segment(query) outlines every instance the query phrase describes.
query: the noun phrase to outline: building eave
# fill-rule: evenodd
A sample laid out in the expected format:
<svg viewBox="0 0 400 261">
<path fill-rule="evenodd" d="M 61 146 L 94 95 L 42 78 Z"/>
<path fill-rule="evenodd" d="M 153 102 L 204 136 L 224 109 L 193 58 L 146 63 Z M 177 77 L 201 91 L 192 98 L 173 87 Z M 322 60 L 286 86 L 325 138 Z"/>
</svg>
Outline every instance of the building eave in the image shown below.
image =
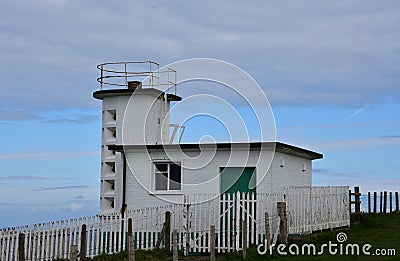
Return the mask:
<svg viewBox="0 0 400 261">
<path fill-rule="evenodd" d="M 126 151 L 142 150 L 145 149 L 149 151 L 178 150 L 176 149 L 185 150 L 195 150 L 210 149 L 217 148 L 215 149 L 220 150 L 241 149 L 239 148 L 254 150 L 266 149 L 267 150 L 275 150 L 275 152 L 279 152 L 300 157 L 305 158 L 311 160 L 320 159 L 324 158 L 322 154 L 306 149 L 291 145 L 279 142 L 251 142 L 249 143 L 232 143 L 198 144 L 194 143 L 172 144 L 164 144 L 142 145 L 108 145 L 109 150 L 121 152 Z"/>
</svg>

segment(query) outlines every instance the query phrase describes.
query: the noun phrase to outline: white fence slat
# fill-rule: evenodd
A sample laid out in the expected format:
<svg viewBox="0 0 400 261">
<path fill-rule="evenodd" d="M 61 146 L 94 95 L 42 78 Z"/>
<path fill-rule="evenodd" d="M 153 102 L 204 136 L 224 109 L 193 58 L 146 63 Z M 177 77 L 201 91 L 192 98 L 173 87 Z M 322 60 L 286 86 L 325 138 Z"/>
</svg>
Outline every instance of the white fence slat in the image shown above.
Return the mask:
<svg viewBox="0 0 400 261">
<path fill-rule="evenodd" d="M 51 256 L 54 256 L 53 249 L 54 251 L 54 222 L 50 222 L 52 223 L 49 223 L 49 231 L 50 229 L 48 244 L 49 244 L 48 249 L 49 249 L 48 256 L 49 260 Z"/>
<path fill-rule="evenodd" d="M 40 245 L 39 252 L 40 250 L 39 259 L 44 260 L 45 260 L 45 250 L 46 246 L 45 241 L 45 223 L 42 223 L 40 227 Z"/>
<path fill-rule="evenodd" d="M 99 236 L 100 240 L 99 253 L 100 254 L 104 253 L 104 231 L 105 227 L 106 223 L 105 225 L 105 220 L 104 216 L 100 216 L 100 218 L 99 225 L 100 223 Z"/>
<path fill-rule="evenodd" d="M 44 260 L 48 260 L 50 255 L 50 238 L 51 232 L 50 225 L 49 221 L 46 225 L 45 241 L 44 246 L 45 244 L 45 251 Z"/>
<path fill-rule="evenodd" d="M 101 217 L 99 216 L 97 216 L 95 217 L 96 221 L 96 230 L 93 231 L 95 238 L 94 242 L 95 248 L 94 256 L 98 255 L 102 252 L 100 252 L 100 247 L 101 229 Z"/>
<path fill-rule="evenodd" d="M 221 197 L 222 199 L 220 205 L 221 205 L 220 216 L 221 214 L 220 219 L 221 225 L 219 228 L 219 233 L 220 245 L 219 243 L 220 249 L 220 253 L 224 253 L 225 251 L 225 213 L 224 211 L 226 202 L 226 198 L 228 194 L 222 194 Z"/>
<path fill-rule="evenodd" d="M 11 231 L 9 228 L 6 233 L 6 244 L 5 259 L 6 261 L 9 260 L 9 256 L 11 251 Z"/>
<path fill-rule="evenodd" d="M 11 259 L 14 259 L 15 257 L 15 228 L 13 228 L 11 232 L 11 256 L 10 254 Z"/>
<path fill-rule="evenodd" d="M 5 236 L 4 237 L 6 242 L 5 243 L 5 248 L 4 252 L 3 252 L 5 256 L 5 260 L 8 260 L 8 256 L 10 251 L 9 248 L 9 231 L 11 230 L 9 230 L 5 232 Z"/>
</svg>

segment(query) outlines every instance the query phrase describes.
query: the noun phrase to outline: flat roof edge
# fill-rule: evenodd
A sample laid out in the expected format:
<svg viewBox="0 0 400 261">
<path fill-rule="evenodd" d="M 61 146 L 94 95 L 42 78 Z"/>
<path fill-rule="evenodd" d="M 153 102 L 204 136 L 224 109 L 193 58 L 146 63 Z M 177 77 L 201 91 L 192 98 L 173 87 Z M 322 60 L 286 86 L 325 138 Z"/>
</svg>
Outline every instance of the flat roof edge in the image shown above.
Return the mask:
<svg viewBox="0 0 400 261">
<path fill-rule="evenodd" d="M 102 100 L 106 97 L 119 96 L 128 96 L 132 95 L 136 92 L 139 94 L 143 93 L 150 94 L 157 97 L 158 96 L 164 95 L 164 92 L 160 90 L 153 88 L 145 88 L 141 89 L 112 89 L 98 90 L 94 92 L 93 93 L 93 98 L 97 99 Z M 179 96 L 174 94 L 166 94 L 168 102 L 169 101 L 179 101 L 183 98 Z"/>
<path fill-rule="evenodd" d="M 141 145 L 108 145 L 108 149 L 114 151 L 122 152 L 125 150 L 146 149 L 149 150 L 158 150 L 173 149 L 177 147 L 181 149 L 202 149 L 217 147 L 217 149 L 226 149 L 244 147 L 250 147 L 250 149 L 255 149 L 263 147 L 274 148 L 276 152 L 279 152 L 298 156 L 312 160 L 319 159 L 323 159 L 323 154 L 315 152 L 310 150 L 287 144 L 279 142 L 252 142 L 250 143 L 233 143 L 197 144 L 193 143 L 173 144 L 163 144 Z"/>
</svg>

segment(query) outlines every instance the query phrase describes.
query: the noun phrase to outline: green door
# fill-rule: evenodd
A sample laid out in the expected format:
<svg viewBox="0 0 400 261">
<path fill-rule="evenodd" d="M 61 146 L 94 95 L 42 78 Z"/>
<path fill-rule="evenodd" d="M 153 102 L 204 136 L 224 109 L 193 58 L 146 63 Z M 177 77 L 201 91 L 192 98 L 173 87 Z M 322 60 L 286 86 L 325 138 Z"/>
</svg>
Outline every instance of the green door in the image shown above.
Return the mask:
<svg viewBox="0 0 400 261">
<path fill-rule="evenodd" d="M 220 168 L 220 192 L 223 193 L 249 192 L 256 192 L 256 175 L 254 167 L 244 167 L 246 168 L 238 167 L 227 167 L 225 168 Z"/>
</svg>

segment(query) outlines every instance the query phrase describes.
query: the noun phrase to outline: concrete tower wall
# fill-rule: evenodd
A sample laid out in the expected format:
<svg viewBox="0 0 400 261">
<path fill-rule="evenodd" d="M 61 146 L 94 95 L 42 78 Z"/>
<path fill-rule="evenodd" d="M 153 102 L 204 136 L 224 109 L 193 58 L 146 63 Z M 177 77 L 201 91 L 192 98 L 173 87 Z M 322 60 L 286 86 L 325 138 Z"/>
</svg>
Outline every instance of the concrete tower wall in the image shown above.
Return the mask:
<svg viewBox="0 0 400 261">
<path fill-rule="evenodd" d="M 121 200 L 115 191 L 122 191 L 123 160 L 121 154 L 108 150 L 108 145 L 124 144 L 126 145 L 149 144 L 160 144 L 169 142 L 169 109 L 170 103 L 166 96 L 160 90 L 147 88 L 149 89 L 137 89 L 134 93 L 132 90 L 102 91 L 93 95 L 97 98 L 102 100 L 102 138 L 101 163 L 100 209 L 102 213 L 119 211 L 120 203 Z"/>
</svg>

